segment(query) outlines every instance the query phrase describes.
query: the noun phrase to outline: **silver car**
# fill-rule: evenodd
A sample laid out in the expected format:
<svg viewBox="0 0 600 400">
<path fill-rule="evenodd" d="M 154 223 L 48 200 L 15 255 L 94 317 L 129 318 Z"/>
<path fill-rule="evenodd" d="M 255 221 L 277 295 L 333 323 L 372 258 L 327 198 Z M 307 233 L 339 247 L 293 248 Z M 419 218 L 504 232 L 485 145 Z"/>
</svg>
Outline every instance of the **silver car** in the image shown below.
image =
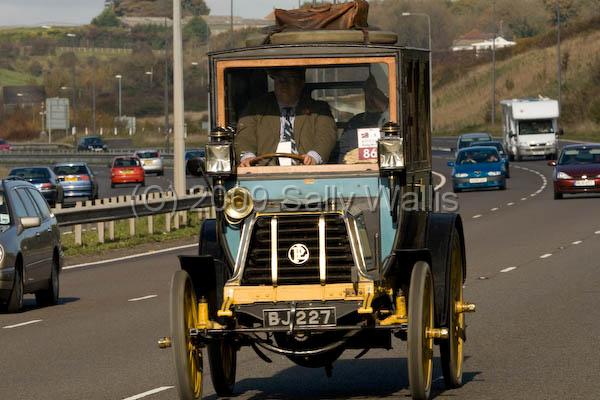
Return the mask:
<svg viewBox="0 0 600 400">
<path fill-rule="evenodd" d="M 84 197 L 90 200 L 94 200 L 98 198 L 98 183 L 91 169 L 85 163 L 79 162 L 72 163 L 58 163 L 53 166 L 53 170 L 61 184 L 63 191 L 63 199 Z"/>
<path fill-rule="evenodd" d="M 52 305 L 58 303 L 59 293 L 59 274 L 62 267 L 62 253 L 59 230 L 55 216 L 52 214 L 46 201 L 39 191 L 31 183 L 15 178 L 0 181 L 0 304 L 4 304 L 9 312 L 18 312 L 23 307 L 23 296 L 27 293 L 34 293 L 38 305 Z"/>
<path fill-rule="evenodd" d="M 139 150 L 134 153 L 134 156 L 140 159 L 145 173 L 155 173 L 159 176 L 164 175 L 164 163 L 159 151 L 150 149 L 143 150 Z"/>
</svg>

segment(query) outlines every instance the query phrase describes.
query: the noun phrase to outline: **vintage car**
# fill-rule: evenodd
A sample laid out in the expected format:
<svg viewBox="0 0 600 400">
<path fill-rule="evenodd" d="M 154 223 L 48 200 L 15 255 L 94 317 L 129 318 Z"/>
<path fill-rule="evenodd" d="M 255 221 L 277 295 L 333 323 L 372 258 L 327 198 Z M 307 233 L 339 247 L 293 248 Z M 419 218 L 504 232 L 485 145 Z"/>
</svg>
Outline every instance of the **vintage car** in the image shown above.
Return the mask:
<svg viewBox="0 0 600 400">
<path fill-rule="evenodd" d="M 237 353 L 242 346 L 250 346 L 262 360 L 271 361 L 264 351 L 286 356 L 301 367 L 323 367 L 330 376 L 333 364 L 346 349 L 392 349 L 393 336 L 408 342 L 408 368 L 412 398 L 429 399 L 432 381 L 434 343 L 440 347 L 444 379 L 450 389 L 462 385 L 463 347 L 466 337 L 464 313 L 476 308 L 463 300 L 463 283 L 467 272 L 462 221 L 458 214 L 433 212 L 436 195 L 432 192 L 429 54 L 426 50 L 398 47 L 396 34 L 372 31 L 366 44 L 362 31 L 273 33 L 271 43 L 209 53 L 211 132 L 203 163 L 198 160 L 192 172 L 209 178 L 217 218 L 204 221 L 200 231 L 199 256 L 180 256 L 181 270 L 176 271 L 171 282 L 171 335 L 159 339 L 159 347 L 174 349 L 179 397 L 183 399 L 199 399 L 202 395 L 205 356 L 210 366 L 212 382 L 218 396 L 230 396 L 235 385 Z M 234 149 L 240 128 L 238 121 L 249 105 L 274 89 L 270 71 L 288 68 L 305 70 L 304 95 L 328 104 L 335 122 L 337 147 L 317 165 L 284 164 L 279 159 L 304 159 L 297 154 L 283 153 L 258 154 L 253 166 L 240 166 L 241 154 Z M 275 130 L 279 132 L 279 116 L 275 117 Z M 308 110 L 304 116 L 318 118 Z"/>
</svg>

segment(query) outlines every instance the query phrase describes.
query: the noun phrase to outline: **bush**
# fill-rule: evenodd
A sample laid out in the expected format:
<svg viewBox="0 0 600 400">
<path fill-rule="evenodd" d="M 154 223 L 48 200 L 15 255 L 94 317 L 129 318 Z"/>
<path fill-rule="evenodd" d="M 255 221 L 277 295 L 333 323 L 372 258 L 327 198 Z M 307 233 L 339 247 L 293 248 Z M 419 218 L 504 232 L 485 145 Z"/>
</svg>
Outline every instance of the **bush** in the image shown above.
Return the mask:
<svg viewBox="0 0 600 400">
<path fill-rule="evenodd" d="M 119 19 L 115 13 L 111 8 L 105 8 L 102 13 L 93 19 L 91 23 L 96 26 L 103 27 L 117 27 L 121 24 Z"/>
</svg>

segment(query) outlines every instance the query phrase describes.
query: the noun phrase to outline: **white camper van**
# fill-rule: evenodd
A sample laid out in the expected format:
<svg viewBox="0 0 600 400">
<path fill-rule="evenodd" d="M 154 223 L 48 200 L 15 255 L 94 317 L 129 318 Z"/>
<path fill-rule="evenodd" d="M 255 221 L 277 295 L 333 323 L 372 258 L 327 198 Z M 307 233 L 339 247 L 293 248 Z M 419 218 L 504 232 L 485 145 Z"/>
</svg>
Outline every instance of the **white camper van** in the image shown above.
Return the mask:
<svg viewBox="0 0 600 400">
<path fill-rule="evenodd" d="M 503 116 L 503 141 L 511 159 L 519 161 L 525 156 L 544 156 L 548 159 L 556 159 L 557 149 L 557 142 L 559 109 L 557 100 L 545 98 L 536 98 L 532 99 L 514 99 L 501 101 Z"/>
</svg>

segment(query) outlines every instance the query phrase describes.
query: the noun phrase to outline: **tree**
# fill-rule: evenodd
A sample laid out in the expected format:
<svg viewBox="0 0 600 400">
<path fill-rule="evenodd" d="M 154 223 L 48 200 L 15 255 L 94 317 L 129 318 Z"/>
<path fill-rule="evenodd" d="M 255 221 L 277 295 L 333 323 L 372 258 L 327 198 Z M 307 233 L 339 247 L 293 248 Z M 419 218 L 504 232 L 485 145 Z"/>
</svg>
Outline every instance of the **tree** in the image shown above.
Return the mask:
<svg viewBox="0 0 600 400">
<path fill-rule="evenodd" d="M 210 13 L 210 8 L 205 4 L 204 0 L 182 0 L 182 6 L 183 10 L 189 12 L 194 16 L 207 15 Z"/>
<path fill-rule="evenodd" d="M 208 25 L 202 17 L 197 16 L 192 18 L 184 27 L 183 33 L 185 40 L 196 39 L 203 43 L 207 42 L 210 35 L 210 30 Z"/>
<path fill-rule="evenodd" d="M 93 19 L 91 23 L 96 26 L 103 27 L 117 27 L 121 24 L 119 19 L 112 8 L 105 8 L 102 13 Z"/>
</svg>

